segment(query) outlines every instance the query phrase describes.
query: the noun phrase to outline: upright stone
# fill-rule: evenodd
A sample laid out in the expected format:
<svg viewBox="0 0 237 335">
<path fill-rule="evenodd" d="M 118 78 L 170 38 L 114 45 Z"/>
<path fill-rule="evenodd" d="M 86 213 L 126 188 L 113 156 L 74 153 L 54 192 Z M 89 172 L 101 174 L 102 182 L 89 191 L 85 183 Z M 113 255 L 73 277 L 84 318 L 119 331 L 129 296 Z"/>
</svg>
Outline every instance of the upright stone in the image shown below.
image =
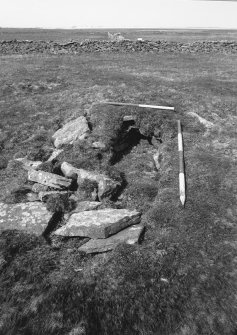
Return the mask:
<svg viewBox="0 0 237 335">
<path fill-rule="evenodd" d="M 141 213 L 136 211 L 132 211 L 125 209 L 113 209 L 110 208 L 106 209 L 99 209 L 95 211 L 88 211 L 77 213 L 71 215 L 68 222 L 63 226 L 54 232 L 56 235 L 67 236 L 81 236 L 95 238 L 106 238 L 129 226 L 134 224 L 139 223 Z"/>
<path fill-rule="evenodd" d="M 51 137 L 53 138 L 55 147 L 58 148 L 64 144 L 71 144 L 75 142 L 77 140 L 81 140 L 85 139 L 90 130 L 88 126 L 88 122 L 84 116 L 81 116 L 76 119 L 64 125 L 61 129 L 57 130 L 53 136 Z"/>
<path fill-rule="evenodd" d="M 52 215 L 46 208 L 44 204 L 40 202 L 27 202 L 29 203 L 8 204 L 0 203 L 0 231 L 12 229 L 17 229 L 26 231 L 37 235 L 41 235 L 44 231 Z"/>
</svg>

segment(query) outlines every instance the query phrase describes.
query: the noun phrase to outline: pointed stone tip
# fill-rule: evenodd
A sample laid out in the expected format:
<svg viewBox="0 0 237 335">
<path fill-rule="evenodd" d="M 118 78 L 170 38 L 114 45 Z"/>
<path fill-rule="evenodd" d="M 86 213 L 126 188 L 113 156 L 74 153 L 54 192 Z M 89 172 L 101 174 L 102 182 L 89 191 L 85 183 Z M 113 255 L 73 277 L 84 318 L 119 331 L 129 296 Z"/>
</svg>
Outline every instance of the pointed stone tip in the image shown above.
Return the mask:
<svg viewBox="0 0 237 335">
<path fill-rule="evenodd" d="M 180 200 L 183 207 L 185 203 L 185 196 L 180 196 Z"/>
</svg>

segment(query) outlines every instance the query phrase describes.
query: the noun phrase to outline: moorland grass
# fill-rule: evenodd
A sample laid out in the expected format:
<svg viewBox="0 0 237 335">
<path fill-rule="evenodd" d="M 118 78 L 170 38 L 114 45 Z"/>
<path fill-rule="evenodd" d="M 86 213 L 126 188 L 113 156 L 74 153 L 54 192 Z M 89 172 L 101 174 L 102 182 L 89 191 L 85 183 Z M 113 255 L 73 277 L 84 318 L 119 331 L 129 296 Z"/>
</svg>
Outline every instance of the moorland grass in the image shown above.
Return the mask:
<svg viewBox="0 0 237 335">
<path fill-rule="evenodd" d="M 121 115 L 136 115 L 137 125 L 147 136 L 159 131 L 162 142 L 160 146 L 162 153 L 161 167 L 157 172 L 151 159 L 155 149 L 147 140 L 142 140 L 123 154 L 111 168 L 110 164 L 111 150 L 102 152 L 103 158 L 99 161 L 95 151 L 88 151 L 82 146 L 70 147 L 58 161 L 66 159 L 85 167 L 103 171 L 116 168 L 116 174 L 124 179 L 124 187 L 120 196 L 114 200 L 119 206 L 141 210 L 146 228 L 142 243 L 136 246 L 121 245 L 112 252 L 105 255 L 84 255 L 77 250 L 82 242 L 79 238 L 65 240 L 57 250 L 37 238 L 18 232 L 5 232 L 0 237 L 3 259 L 0 277 L 1 322 L 0 327 L 2 334 L 71 334 L 106 335 L 110 334 L 219 335 L 234 335 L 237 329 L 236 306 L 236 203 L 237 187 L 233 182 L 236 178 L 236 58 L 230 55 L 104 55 L 46 56 L 2 57 L 1 82 L 3 111 L 1 129 L 7 135 L 1 154 L 10 159 L 22 147 L 22 143 L 42 127 L 49 133 L 59 118 L 64 122 L 77 116 L 85 115 L 95 121 L 93 126 L 98 139 L 108 139 L 119 138 L 121 127 L 119 122 Z M 171 114 L 135 109 L 117 109 L 93 105 L 105 99 L 134 102 L 175 105 L 176 113 Z M 183 131 L 187 194 L 187 202 L 183 209 L 180 204 L 178 187 L 177 118 L 181 120 Z M 15 185 L 25 185 L 25 176 L 11 169 L 1 169 L 1 198 Z M 51 89 L 33 92 L 21 90 L 19 84 L 24 78 L 33 83 L 50 80 L 58 84 Z M 215 125 L 208 130 L 195 118 L 188 115 L 192 110 Z M 25 150 L 31 150 L 32 142 L 25 142 Z"/>
</svg>

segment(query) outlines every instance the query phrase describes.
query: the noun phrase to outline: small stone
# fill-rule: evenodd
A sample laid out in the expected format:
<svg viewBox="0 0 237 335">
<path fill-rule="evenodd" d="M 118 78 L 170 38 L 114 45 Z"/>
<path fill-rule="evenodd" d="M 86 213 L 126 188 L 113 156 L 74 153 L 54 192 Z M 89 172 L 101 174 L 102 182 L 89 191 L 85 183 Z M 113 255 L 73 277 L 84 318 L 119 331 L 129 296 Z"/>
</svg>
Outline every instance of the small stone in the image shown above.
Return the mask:
<svg viewBox="0 0 237 335">
<path fill-rule="evenodd" d="M 17 158 L 14 160 L 21 162 L 23 164 L 23 168 L 27 170 L 36 169 L 38 169 L 36 168 L 42 164 L 42 162 L 40 161 L 34 161 L 28 160 L 28 159 L 24 157 L 25 158 Z"/>
<path fill-rule="evenodd" d="M 39 198 L 37 194 L 32 192 L 31 192 L 26 195 L 27 199 L 27 201 L 32 202 L 39 201 Z"/>
<path fill-rule="evenodd" d="M 190 115 L 197 118 L 199 122 L 205 126 L 207 128 L 211 128 L 215 125 L 213 123 L 209 121 L 204 118 L 201 117 L 201 116 L 194 112 L 190 111 L 189 113 L 188 111 L 188 115 Z"/>
<path fill-rule="evenodd" d="M 51 162 L 59 156 L 59 154 L 63 152 L 63 149 L 55 149 L 51 155 L 48 159 L 47 162 Z"/>
<path fill-rule="evenodd" d="M 138 242 L 141 235 L 144 229 L 144 225 L 142 224 L 138 224 L 129 227 L 105 239 L 92 239 L 90 240 L 86 243 L 81 246 L 78 250 L 81 251 L 88 253 L 99 253 L 108 251 L 112 250 L 121 243 L 132 244 L 134 244 Z"/>
<path fill-rule="evenodd" d="M 62 145 L 65 144 L 72 144 L 77 140 L 82 140 L 86 138 L 90 130 L 88 126 L 88 122 L 84 116 L 81 116 L 76 119 L 64 125 L 62 128 L 55 132 L 55 134 L 51 137 L 53 138 L 55 147 L 58 148 Z"/>
<path fill-rule="evenodd" d="M 36 193 L 42 192 L 46 192 L 48 190 L 48 186 L 37 183 L 35 183 L 32 187 L 32 191 Z"/>
<path fill-rule="evenodd" d="M 28 179 L 29 181 L 33 181 L 41 184 L 44 185 L 58 189 L 61 189 L 62 187 L 66 188 L 70 186 L 72 181 L 70 179 L 54 174 L 51 173 L 38 170 L 38 171 L 33 170 L 29 170 L 28 173 Z"/>
<path fill-rule="evenodd" d="M 161 165 L 160 165 L 162 157 L 160 150 L 158 149 L 156 153 L 153 155 L 153 159 L 155 167 L 157 171 L 160 169 Z"/>
<path fill-rule="evenodd" d="M 103 142 L 99 141 L 94 142 L 92 143 L 92 147 L 98 149 L 105 149 L 106 147 L 106 146 Z"/>
<path fill-rule="evenodd" d="M 41 235 L 45 230 L 52 215 L 46 208 L 46 206 L 40 202 L 27 202 L 29 203 L 8 204 L 0 203 L 0 231 L 8 230 L 13 229 L 23 230 L 37 235 Z"/>
<path fill-rule="evenodd" d="M 127 115 L 123 117 L 123 122 L 129 122 L 134 121 L 135 122 L 136 121 L 136 117 L 132 115 Z"/>
<path fill-rule="evenodd" d="M 82 236 L 94 238 L 106 238 L 131 225 L 138 223 L 140 220 L 141 213 L 136 211 L 132 211 L 125 209 L 113 209 L 109 208 L 95 211 L 92 210 L 79 213 L 72 214 L 66 224 L 54 232 L 56 235 L 69 236 Z"/>
<path fill-rule="evenodd" d="M 154 136 L 152 136 L 151 142 L 154 147 L 158 148 L 161 144 L 160 140 Z"/>
</svg>

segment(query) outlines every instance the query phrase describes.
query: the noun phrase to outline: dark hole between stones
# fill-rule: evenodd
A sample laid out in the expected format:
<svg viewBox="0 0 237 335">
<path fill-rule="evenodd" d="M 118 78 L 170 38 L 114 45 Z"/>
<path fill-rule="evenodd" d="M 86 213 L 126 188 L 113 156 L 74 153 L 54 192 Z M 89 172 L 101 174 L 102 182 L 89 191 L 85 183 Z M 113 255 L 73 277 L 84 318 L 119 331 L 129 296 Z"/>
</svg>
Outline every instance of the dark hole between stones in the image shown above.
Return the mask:
<svg viewBox="0 0 237 335">
<path fill-rule="evenodd" d="M 126 129 L 127 125 L 123 126 L 119 135 L 114 141 L 114 143 L 112 147 L 113 154 L 110 160 L 110 164 L 113 165 L 119 162 L 123 157 L 125 155 L 129 154 L 133 148 L 134 147 L 138 145 L 142 139 L 146 140 L 152 145 L 150 136 L 146 136 L 142 134 L 141 134 L 139 129 L 134 127 L 130 128 L 127 132 Z M 126 123 L 126 124 L 131 122 L 123 122 Z"/>
</svg>

